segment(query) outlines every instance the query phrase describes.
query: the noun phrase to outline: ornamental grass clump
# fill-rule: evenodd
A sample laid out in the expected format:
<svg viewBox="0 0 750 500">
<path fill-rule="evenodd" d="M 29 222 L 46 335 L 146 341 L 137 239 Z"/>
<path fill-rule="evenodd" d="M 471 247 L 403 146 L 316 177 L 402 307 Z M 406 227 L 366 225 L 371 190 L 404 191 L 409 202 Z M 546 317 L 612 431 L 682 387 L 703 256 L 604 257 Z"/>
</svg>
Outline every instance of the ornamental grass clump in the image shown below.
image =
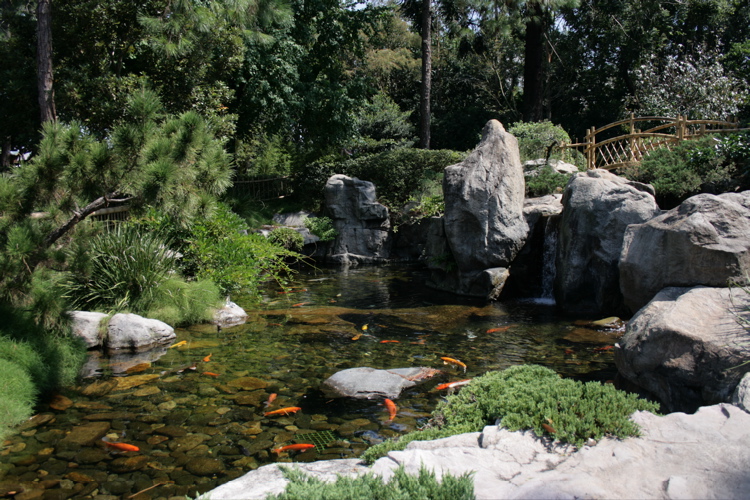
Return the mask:
<svg viewBox="0 0 750 500">
<path fill-rule="evenodd" d="M 439 482 L 434 473 L 423 467 L 418 476 L 412 476 L 405 472 L 404 467 L 395 470 L 394 476 L 387 484 L 379 477 L 369 474 L 353 477 L 339 476 L 335 482 L 328 483 L 296 469 L 282 468 L 283 474 L 289 481 L 285 491 L 278 495 L 269 495 L 266 500 L 408 500 L 419 499 L 442 500 L 474 500 L 473 481 L 469 473 L 456 477 L 444 473 Z"/>
<path fill-rule="evenodd" d="M 536 365 L 521 365 L 483 375 L 474 379 L 457 394 L 449 396 L 437 406 L 426 429 L 405 435 L 396 441 L 385 442 L 368 449 L 362 458 L 370 463 L 392 450 L 402 449 L 412 440 L 426 440 L 468 432 L 479 432 L 487 425 L 498 424 L 510 430 L 533 430 L 537 436 L 547 436 L 559 442 L 580 446 L 590 438 L 597 440 L 607 435 L 620 438 L 639 435 L 639 427 L 628 417 L 637 410 L 658 412 L 658 404 L 641 399 L 634 395 L 615 389 L 612 385 L 595 382 L 584 383 L 562 378 L 550 369 Z"/>
</svg>

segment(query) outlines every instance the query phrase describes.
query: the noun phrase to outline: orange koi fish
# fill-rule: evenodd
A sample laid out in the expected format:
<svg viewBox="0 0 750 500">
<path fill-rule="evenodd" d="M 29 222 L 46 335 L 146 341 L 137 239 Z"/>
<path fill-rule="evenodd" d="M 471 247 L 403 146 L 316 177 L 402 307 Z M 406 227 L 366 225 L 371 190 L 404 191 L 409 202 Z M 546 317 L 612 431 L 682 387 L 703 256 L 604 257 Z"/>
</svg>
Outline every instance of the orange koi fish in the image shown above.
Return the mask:
<svg viewBox="0 0 750 500">
<path fill-rule="evenodd" d="M 510 326 L 504 326 L 506 327 L 501 327 L 489 329 L 485 332 L 489 334 L 492 333 L 503 332 L 509 330 L 510 328 Z"/>
<path fill-rule="evenodd" d="M 434 388 L 438 390 L 450 389 L 462 386 L 467 384 L 473 379 L 467 379 L 463 380 L 440 384 Z"/>
<path fill-rule="evenodd" d="M 182 340 L 170 346 L 169 349 L 179 347 L 187 344 L 187 342 L 186 340 Z"/>
<path fill-rule="evenodd" d="M 212 353 L 203 358 L 203 361 L 206 362 L 210 362 L 212 354 Z"/>
<path fill-rule="evenodd" d="M 350 339 L 354 341 L 359 340 L 359 337 L 360 339 L 362 335 L 361 331 L 360 333 L 356 334 L 356 335 Z"/>
<path fill-rule="evenodd" d="M 119 442 L 112 442 L 102 439 L 102 442 L 108 447 L 121 451 L 131 452 L 135 452 L 139 451 L 139 447 L 130 444 Z"/>
<path fill-rule="evenodd" d="M 272 404 L 275 399 L 276 399 L 277 395 L 276 393 L 271 393 L 269 396 L 268 400 L 263 404 L 267 407 L 268 407 Z"/>
<path fill-rule="evenodd" d="M 444 364 L 451 364 L 462 368 L 465 373 L 467 368 L 466 364 L 458 360 L 448 357 L 441 357 L 442 361 L 443 360 Z"/>
<path fill-rule="evenodd" d="M 220 375 L 220 374 L 212 372 L 208 372 L 207 370 L 207 372 L 203 372 L 203 375 L 214 377 L 219 377 Z"/>
<path fill-rule="evenodd" d="M 302 302 L 300 303 L 294 304 L 290 307 L 302 307 L 302 306 L 311 304 L 311 302 Z"/>
<path fill-rule="evenodd" d="M 397 413 L 398 409 L 397 405 L 391 400 L 387 398 L 386 398 L 384 402 L 387 409 L 388 409 L 389 413 L 389 421 L 392 421 L 395 417 Z"/>
<path fill-rule="evenodd" d="M 381 340 L 380 343 L 400 343 L 400 341 L 396 340 Z"/>
<path fill-rule="evenodd" d="M 614 349 L 614 347 L 613 345 L 609 345 L 607 346 L 599 347 L 594 349 L 595 352 L 604 352 L 608 350 Z"/>
<path fill-rule="evenodd" d="M 269 416 L 282 415 L 287 415 L 291 413 L 294 413 L 302 409 L 300 408 L 302 407 L 286 407 L 288 408 L 284 408 L 264 413 L 264 416 L 268 417 Z"/>
<path fill-rule="evenodd" d="M 286 451 L 302 451 L 311 449 L 316 447 L 314 444 L 301 443 L 303 444 L 295 444 L 283 446 L 279 448 L 272 450 L 273 453 L 279 454 Z"/>
</svg>

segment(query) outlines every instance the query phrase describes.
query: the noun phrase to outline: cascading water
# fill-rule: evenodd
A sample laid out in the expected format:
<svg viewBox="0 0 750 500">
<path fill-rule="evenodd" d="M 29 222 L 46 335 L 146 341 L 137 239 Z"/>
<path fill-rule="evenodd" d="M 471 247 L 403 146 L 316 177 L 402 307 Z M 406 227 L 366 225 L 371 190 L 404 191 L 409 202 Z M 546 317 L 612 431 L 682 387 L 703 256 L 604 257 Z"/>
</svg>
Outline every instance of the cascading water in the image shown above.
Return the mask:
<svg viewBox="0 0 750 500">
<path fill-rule="evenodd" d="M 556 270 L 557 228 L 557 217 L 547 217 L 546 220 L 544 234 L 542 272 L 542 290 L 540 302 L 552 304 L 555 304 L 553 288 Z"/>
</svg>

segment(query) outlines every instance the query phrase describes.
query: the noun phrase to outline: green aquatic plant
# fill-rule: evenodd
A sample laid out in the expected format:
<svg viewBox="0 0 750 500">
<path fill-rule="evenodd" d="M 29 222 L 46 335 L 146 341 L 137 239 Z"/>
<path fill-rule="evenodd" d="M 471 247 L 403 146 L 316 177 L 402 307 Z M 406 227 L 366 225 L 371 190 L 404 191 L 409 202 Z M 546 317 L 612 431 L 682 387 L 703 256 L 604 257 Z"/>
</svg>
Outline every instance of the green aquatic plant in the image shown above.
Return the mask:
<svg viewBox="0 0 750 500">
<path fill-rule="evenodd" d="M 335 482 L 328 483 L 297 469 L 281 467 L 283 474 L 289 481 L 285 491 L 278 495 L 269 495 L 266 500 L 404 500 L 419 499 L 442 500 L 474 500 L 473 480 L 468 473 L 457 477 L 447 474 L 443 474 L 439 482 L 434 473 L 423 467 L 417 476 L 408 475 L 402 466 L 395 470 L 393 478 L 386 484 L 381 478 L 370 474 L 366 474 L 354 477 L 339 476 Z"/>
<path fill-rule="evenodd" d="M 305 227 L 313 234 L 319 237 L 322 242 L 332 241 L 338 236 L 338 232 L 334 227 L 332 219 L 324 216 L 325 217 L 308 217 L 304 219 Z"/>
<path fill-rule="evenodd" d="M 538 365 L 519 365 L 500 371 L 493 371 L 474 379 L 457 394 L 449 396 L 436 407 L 426 429 L 412 432 L 395 441 L 381 443 L 367 450 L 362 459 L 370 463 L 392 450 L 403 449 L 410 441 L 434 439 L 469 432 L 479 432 L 486 425 L 498 424 L 510 430 L 533 430 L 537 436 L 548 436 L 559 442 L 580 446 L 590 438 L 598 440 L 606 435 L 620 438 L 639 435 L 639 427 L 628 417 L 636 410 L 658 412 L 658 404 L 641 399 L 634 395 L 615 389 L 612 385 L 595 382 L 584 383 L 570 379 L 563 379 L 552 370 Z"/>
</svg>

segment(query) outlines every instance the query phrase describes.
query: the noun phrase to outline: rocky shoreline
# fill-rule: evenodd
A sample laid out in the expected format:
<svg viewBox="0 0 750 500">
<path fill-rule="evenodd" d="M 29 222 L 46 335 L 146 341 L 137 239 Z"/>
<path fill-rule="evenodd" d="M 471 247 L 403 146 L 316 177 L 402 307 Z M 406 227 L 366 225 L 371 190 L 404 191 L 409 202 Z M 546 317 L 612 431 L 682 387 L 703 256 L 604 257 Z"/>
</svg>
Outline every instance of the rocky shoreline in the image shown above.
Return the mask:
<svg viewBox="0 0 750 500">
<path fill-rule="evenodd" d="M 486 426 L 482 432 L 465 434 L 432 441 L 411 442 L 404 451 L 393 451 L 369 467 L 356 459 L 266 465 L 202 495 L 203 500 L 258 499 L 282 492 L 287 484 L 278 465 L 295 467 L 321 479 L 332 481 L 339 475 L 357 475 L 370 472 L 388 480 L 396 467 L 404 466 L 407 472 L 415 475 L 423 465 L 441 475 L 447 473 L 457 475 L 473 472 L 476 499 L 527 499 L 636 498 L 675 499 L 679 498 L 730 499 L 746 498 L 750 487 L 750 477 L 747 473 L 750 461 L 750 414 L 729 403 L 701 407 L 695 414 L 676 413 L 660 416 L 647 412 L 635 412 L 631 418 L 641 426 L 641 437 L 620 440 L 607 438 L 580 449 L 556 446 L 548 440 L 538 438 L 531 432 L 511 432 L 496 426 Z"/>
</svg>

